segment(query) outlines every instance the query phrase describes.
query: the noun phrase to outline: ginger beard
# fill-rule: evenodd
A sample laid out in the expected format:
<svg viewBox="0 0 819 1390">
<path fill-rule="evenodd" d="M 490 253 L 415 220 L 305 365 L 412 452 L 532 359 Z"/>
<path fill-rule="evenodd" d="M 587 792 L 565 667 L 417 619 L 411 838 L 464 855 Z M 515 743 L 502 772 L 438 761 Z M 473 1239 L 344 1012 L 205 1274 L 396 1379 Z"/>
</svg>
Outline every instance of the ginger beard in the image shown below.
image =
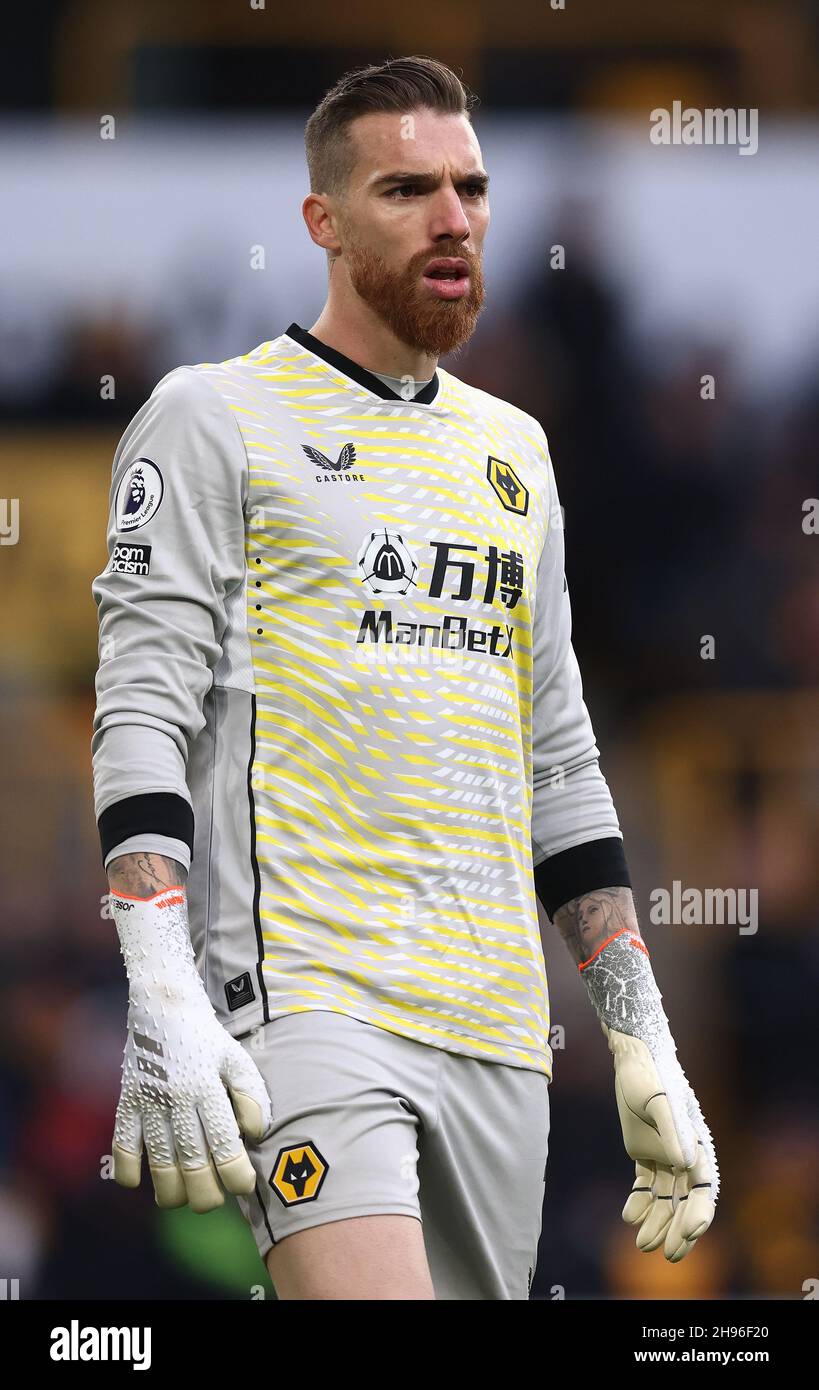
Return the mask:
<svg viewBox="0 0 819 1390">
<path fill-rule="evenodd" d="M 481 258 L 457 244 L 440 245 L 415 257 L 402 272 L 396 272 L 374 251 L 357 243 L 349 234 L 344 245 L 343 256 L 350 282 L 361 299 L 366 302 L 399 340 L 414 350 L 438 357 L 450 352 L 466 343 L 473 334 L 485 297 Z M 456 300 L 440 300 L 422 279 L 425 266 L 438 257 L 459 257 L 469 265 L 469 290 Z"/>
</svg>

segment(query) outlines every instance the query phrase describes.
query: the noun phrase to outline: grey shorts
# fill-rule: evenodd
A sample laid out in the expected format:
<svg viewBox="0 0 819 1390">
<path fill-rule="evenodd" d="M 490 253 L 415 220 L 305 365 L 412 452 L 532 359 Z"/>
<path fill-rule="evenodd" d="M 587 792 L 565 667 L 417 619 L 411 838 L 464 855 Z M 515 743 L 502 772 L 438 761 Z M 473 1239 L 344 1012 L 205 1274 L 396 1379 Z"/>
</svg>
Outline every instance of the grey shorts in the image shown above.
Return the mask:
<svg viewBox="0 0 819 1390">
<path fill-rule="evenodd" d="M 337 1012 L 312 1010 L 278 1018 L 240 1039 L 263 1075 L 272 1100 L 273 1127 L 261 1143 L 245 1143 L 258 1177 L 254 1196 L 236 1198 L 252 1229 L 262 1258 L 288 1234 L 338 1219 L 381 1213 L 407 1214 L 420 1220 L 435 1296 L 440 1299 L 528 1299 L 541 1227 L 549 1125 L 548 1080 L 545 1073 L 489 1062 L 424 1044 Z"/>
</svg>

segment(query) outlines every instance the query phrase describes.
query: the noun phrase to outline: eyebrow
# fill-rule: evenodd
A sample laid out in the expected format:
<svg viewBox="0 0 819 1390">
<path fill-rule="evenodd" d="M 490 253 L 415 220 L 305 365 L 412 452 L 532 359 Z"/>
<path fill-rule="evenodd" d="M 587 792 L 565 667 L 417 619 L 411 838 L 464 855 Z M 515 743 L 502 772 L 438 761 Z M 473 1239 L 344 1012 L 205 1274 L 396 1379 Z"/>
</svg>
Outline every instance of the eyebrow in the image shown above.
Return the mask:
<svg viewBox="0 0 819 1390">
<path fill-rule="evenodd" d="M 398 185 L 409 183 L 416 184 L 426 187 L 436 187 L 440 181 L 439 176 L 433 173 L 425 172 L 396 171 L 377 178 L 372 182 L 371 187 L 376 189 L 388 184 Z M 479 184 L 485 192 L 490 184 L 490 177 L 485 171 L 473 171 L 462 176 L 454 181 L 460 185 L 472 183 Z"/>
</svg>

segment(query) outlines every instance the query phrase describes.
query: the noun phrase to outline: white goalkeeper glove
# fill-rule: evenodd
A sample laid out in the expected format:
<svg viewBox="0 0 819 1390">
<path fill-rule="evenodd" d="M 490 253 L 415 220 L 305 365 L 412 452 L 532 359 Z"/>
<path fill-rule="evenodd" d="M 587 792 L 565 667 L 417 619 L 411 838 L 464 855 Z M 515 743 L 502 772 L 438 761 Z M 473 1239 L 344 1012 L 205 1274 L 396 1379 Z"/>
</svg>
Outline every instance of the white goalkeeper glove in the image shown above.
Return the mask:
<svg viewBox="0 0 819 1390">
<path fill-rule="evenodd" d="M 626 1150 L 635 1163 L 636 1178 L 622 1213 L 624 1222 L 639 1227 L 636 1243 L 639 1250 L 650 1253 L 663 1244 L 665 1258 L 673 1263 L 680 1261 L 712 1223 L 719 1186 L 719 1173 L 712 1138 L 692 1089 L 680 1065 L 643 940 L 626 929 L 612 938 L 581 970 L 614 1058 L 616 1099 Z"/>
<path fill-rule="evenodd" d="M 112 891 L 110 900 L 129 979 L 128 1032 L 122 1067 L 122 1088 L 116 1114 L 113 1145 L 114 1179 L 129 1189 L 139 1187 L 143 1141 L 159 1207 L 189 1206 L 200 1214 L 225 1204 L 219 1178 L 230 1193 L 248 1195 L 255 1189 L 256 1176 L 239 1132 L 259 1141 L 272 1124 L 271 1100 L 258 1069 L 243 1047 L 220 1024 L 197 970 L 188 928 L 185 886 L 165 889 L 147 899 L 130 898 Z"/>
</svg>

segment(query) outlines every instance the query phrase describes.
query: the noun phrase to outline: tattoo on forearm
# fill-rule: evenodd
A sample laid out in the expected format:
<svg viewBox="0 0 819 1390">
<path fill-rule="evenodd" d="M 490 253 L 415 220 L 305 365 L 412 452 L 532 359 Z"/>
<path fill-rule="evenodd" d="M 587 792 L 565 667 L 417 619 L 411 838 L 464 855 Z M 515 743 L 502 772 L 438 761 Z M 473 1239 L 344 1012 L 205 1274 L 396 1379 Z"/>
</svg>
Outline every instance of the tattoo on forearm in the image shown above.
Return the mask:
<svg viewBox="0 0 819 1390">
<path fill-rule="evenodd" d="M 612 887 L 595 890 L 569 902 L 557 910 L 553 919 L 577 964 L 585 963 L 609 937 L 625 928 L 640 937 L 639 927 L 631 889 L 624 887 Z"/>
<path fill-rule="evenodd" d="M 154 853 L 138 852 L 119 856 L 111 861 L 108 868 L 108 880 L 111 889 L 133 897 L 146 898 L 168 887 L 185 885 L 188 873 L 183 866 L 171 858 Z"/>
</svg>

